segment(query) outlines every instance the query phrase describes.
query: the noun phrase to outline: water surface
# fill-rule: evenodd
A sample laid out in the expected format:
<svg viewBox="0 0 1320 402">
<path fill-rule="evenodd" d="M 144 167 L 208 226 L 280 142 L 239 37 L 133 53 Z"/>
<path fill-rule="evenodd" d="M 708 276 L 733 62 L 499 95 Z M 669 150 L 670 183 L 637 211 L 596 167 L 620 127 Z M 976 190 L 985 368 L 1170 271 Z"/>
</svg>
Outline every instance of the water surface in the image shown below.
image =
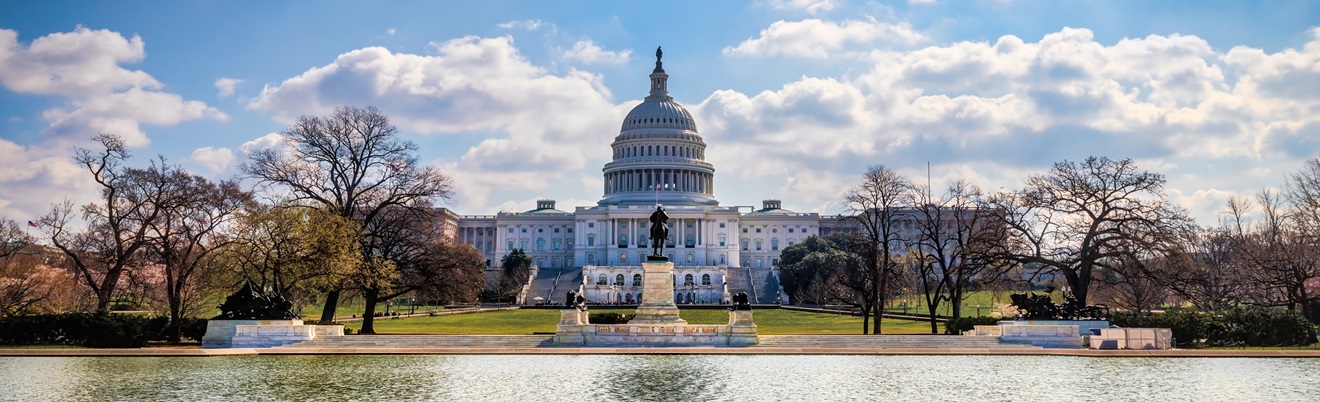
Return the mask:
<svg viewBox="0 0 1320 402">
<path fill-rule="evenodd" d="M 735 356 L 706 355 L 644 356 L 616 355 L 474 356 L 405 355 L 399 356 L 93 357 L 0 357 L 0 400 L 31 401 L 176 400 L 463 400 L 612 400 L 699 401 L 848 400 L 975 400 L 982 401 L 1079 400 L 1320 401 L 1320 359 L 1206 358 L 1104 358 L 1048 356 Z"/>
</svg>

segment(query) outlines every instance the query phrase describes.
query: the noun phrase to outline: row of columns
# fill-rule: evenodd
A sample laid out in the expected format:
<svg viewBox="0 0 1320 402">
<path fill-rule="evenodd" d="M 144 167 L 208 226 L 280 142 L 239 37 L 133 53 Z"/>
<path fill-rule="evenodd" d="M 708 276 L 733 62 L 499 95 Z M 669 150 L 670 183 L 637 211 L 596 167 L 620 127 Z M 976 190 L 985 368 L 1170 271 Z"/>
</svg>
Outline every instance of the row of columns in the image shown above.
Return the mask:
<svg viewBox="0 0 1320 402">
<path fill-rule="evenodd" d="M 670 218 L 670 234 L 674 236 L 676 246 L 686 246 L 686 239 L 689 234 L 693 235 L 693 246 L 704 246 L 708 241 L 714 228 L 714 221 L 702 218 Z M 640 223 L 649 222 L 647 218 L 610 218 L 608 224 L 607 235 L 609 239 L 607 243 L 603 243 L 611 247 L 617 247 L 620 234 L 628 235 L 628 245 L 636 245 L 640 244 L 645 247 L 649 247 L 650 243 L 639 243 L 640 236 L 644 234 L 649 237 L 649 226 L 644 233 L 640 231 Z M 626 233 L 620 233 L 619 228 L 620 223 L 627 223 Z M 693 229 L 687 229 L 687 223 L 693 223 Z"/>
<path fill-rule="evenodd" d="M 678 169 L 635 169 L 608 173 L 606 176 L 604 192 L 610 194 L 622 192 L 645 191 L 655 191 L 658 187 L 660 191 L 677 191 L 703 193 L 713 195 L 713 178 L 711 173 Z"/>
</svg>

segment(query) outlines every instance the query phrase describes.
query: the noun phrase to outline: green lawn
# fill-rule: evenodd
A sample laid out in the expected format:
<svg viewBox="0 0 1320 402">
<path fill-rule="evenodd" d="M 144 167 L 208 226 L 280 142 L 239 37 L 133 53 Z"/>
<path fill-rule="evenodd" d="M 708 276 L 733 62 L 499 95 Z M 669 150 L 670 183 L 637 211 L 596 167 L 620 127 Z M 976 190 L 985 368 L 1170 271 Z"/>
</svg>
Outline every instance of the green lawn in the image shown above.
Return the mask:
<svg viewBox="0 0 1320 402">
<path fill-rule="evenodd" d="M 999 311 L 994 307 L 996 303 L 995 292 L 987 291 L 973 291 L 968 293 L 962 305 L 962 316 L 966 317 L 981 316 L 990 316 L 992 312 Z M 885 310 L 890 313 L 902 313 L 920 315 L 928 314 L 924 296 L 920 294 L 910 296 L 897 299 Z M 939 315 L 947 316 L 952 314 L 952 308 L 950 303 L 946 301 L 940 303 L 937 309 Z M 1010 304 L 1009 294 L 1025 292 L 1026 291 L 1006 291 L 1001 293 L 998 303 Z"/>
<path fill-rule="evenodd" d="M 365 304 L 360 300 L 343 300 L 337 307 L 335 313 L 336 317 L 341 318 L 360 317 L 363 313 L 365 309 Z M 318 303 L 312 305 L 304 306 L 299 313 L 306 320 L 319 320 L 323 309 L 323 303 Z M 414 310 L 410 309 L 406 302 L 401 306 L 398 305 L 396 299 L 396 305 L 389 308 L 389 312 L 398 312 L 402 314 L 407 313 Z M 431 306 L 417 305 L 414 311 L 423 313 L 430 310 L 439 310 L 444 308 L 444 306 Z M 383 303 L 376 305 L 376 312 L 384 313 L 387 306 Z"/>
<path fill-rule="evenodd" d="M 559 318 L 559 310 L 549 309 L 525 309 L 517 310 L 440 316 L 375 320 L 375 331 L 380 334 L 530 334 L 534 332 L 553 333 Z M 861 334 L 861 317 L 815 313 L 778 309 L 755 310 L 753 315 L 759 334 Z M 689 309 L 680 311 L 682 318 L 692 324 L 728 324 L 728 310 Z M 882 326 L 884 334 L 929 334 L 929 323 L 923 322 L 886 319 Z M 626 314 L 632 313 L 633 309 L 591 309 L 592 312 L 616 312 Z M 360 322 L 350 322 L 346 326 L 356 332 L 360 329 Z"/>
</svg>

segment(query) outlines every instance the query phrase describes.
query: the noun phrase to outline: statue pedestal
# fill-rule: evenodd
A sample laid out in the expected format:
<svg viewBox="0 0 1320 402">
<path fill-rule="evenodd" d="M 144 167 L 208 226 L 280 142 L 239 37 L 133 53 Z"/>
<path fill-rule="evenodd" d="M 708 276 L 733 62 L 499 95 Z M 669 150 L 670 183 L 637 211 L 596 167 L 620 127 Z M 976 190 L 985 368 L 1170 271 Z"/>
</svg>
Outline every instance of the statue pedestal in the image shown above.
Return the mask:
<svg viewBox="0 0 1320 402">
<path fill-rule="evenodd" d="M 666 261 L 648 261 L 643 263 L 643 279 L 642 302 L 637 309 L 635 318 L 628 322 L 632 324 L 686 324 L 685 320 L 681 319 L 678 308 L 674 302 L 674 288 L 673 263 Z"/>
<path fill-rule="evenodd" d="M 636 311 L 635 317 L 626 324 L 590 324 L 586 313 L 573 309 L 562 310 L 554 340 L 558 345 L 575 346 L 748 346 L 757 344 L 756 326 L 752 320 L 752 310 L 729 311 L 729 325 L 691 325 L 681 318 L 673 297 L 673 264 L 667 261 L 648 261 L 643 264 L 643 284 L 642 303 Z"/>
<path fill-rule="evenodd" d="M 320 337 L 333 336 L 343 336 L 343 325 L 304 325 L 300 319 L 284 320 L 235 320 L 213 319 L 208 322 L 207 330 L 202 340 L 202 348 L 265 348 L 297 343 Z"/>
</svg>

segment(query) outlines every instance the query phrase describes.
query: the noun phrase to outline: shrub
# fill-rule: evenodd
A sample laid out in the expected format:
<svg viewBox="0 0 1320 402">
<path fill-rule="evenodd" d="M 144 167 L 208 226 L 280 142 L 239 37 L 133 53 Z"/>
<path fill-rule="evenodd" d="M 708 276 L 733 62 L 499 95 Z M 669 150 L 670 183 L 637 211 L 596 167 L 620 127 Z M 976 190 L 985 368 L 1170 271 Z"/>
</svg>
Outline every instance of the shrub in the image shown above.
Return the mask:
<svg viewBox="0 0 1320 402">
<path fill-rule="evenodd" d="M 950 319 L 945 322 L 945 334 L 960 334 L 965 331 L 973 330 L 975 325 L 996 325 L 1002 318 L 992 317 L 961 317 Z"/>
<path fill-rule="evenodd" d="M 589 313 L 588 319 L 590 324 L 625 324 L 635 317 L 635 314 L 628 314 L 626 315 L 614 312 L 610 312 L 606 313 Z"/>
<path fill-rule="evenodd" d="M 1316 343 L 1316 327 L 1299 313 L 1282 309 L 1248 308 L 1244 309 L 1234 309 L 1216 313 L 1205 313 L 1188 310 L 1175 310 L 1160 314 L 1141 314 L 1129 312 L 1113 313 L 1110 322 L 1121 327 L 1170 328 L 1179 346 L 1188 346 L 1203 342 L 1210 346 L 1285 346 L 1308 345 Z"/>
<path fill-rule="evenodd" d="M 141 347 L 152 341 L 167 341 L 175 328 L 166 317 L 151 317 L 127 314 L 103 314 L 69 313 L 64 314 L 26 315 L 0 318 L 0 344 L 11 345 L 55 344 L 82 345 L 96 347 Z M 198 340 L 204 336 L 207 320 L 191 318 L 175 323 L 182 331 L 182 337 Z"/>
</svg>

